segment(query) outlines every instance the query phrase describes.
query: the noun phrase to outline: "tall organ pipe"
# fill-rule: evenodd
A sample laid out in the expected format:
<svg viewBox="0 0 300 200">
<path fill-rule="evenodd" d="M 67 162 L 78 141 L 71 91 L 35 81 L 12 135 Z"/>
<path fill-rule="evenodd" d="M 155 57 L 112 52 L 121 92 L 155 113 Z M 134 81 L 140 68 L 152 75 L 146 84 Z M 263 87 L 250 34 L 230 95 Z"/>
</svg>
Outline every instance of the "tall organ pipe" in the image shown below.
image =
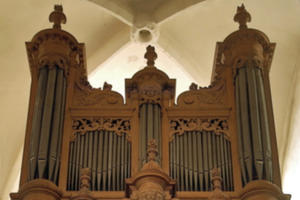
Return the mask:
<svg viewBox="0 0 300 200">
<path fill-rule="evenodd" d="M 29 151 L 29 174 L 28 179 L 31 180 L 39 178 L 47 179 L 57 184 L 60 165 L 60 159 L 62 139 L 64 115 L 66 92 L 66 81 L 63 70 L 57 66 L 44 66 L 39 71 L 38 83 L 34 107 Z"/>
<path fill-rule="evenodd" d="M 161 109 L 159 105 L 150 103 L 145 103 L 140 106 L 140 110 L 139 114 L 140 120 L 139 128 L 140 126 L 139 141 L 139 167 L 141 168 L 147 161 L 147 145 L 150 140 L 154 139 L 157 141 L 158 145 L 158 151 L 157 162 L 160 163 L 161 161 Z"/>
<path fill-rule="evenodd" d="M 241 167 L 242 178 L 244 185 L 253 180 L 265 180 L 272 181 L 272 167 L 270 139 L 269 127 L 268 123 L 266 103 L 264 88 L 261 69 L 257 67 L 251 62 L 246 62 L 244 67 L 237 70 L 237 74 L 235 80 L 235 92 L 236 100 L 237 122 L 239 145 L 239 155 Z"/>
<path fill-rule="evenodd" d="M 223 191 L 233 191 L 233 179 L 230 141 L 222 134 L 218 135 L 213 132 L 203 131 L 189 131 L 181 135 L 175 134 L 173 141 L 170 142 L 170 158 L 170 163 L 176 156 L 180 166 L 176 168 L 176 164 L 170 165 L 170 170 L 174 173 L 170 173 L 171 177 L 178 180 L 178 190 L 183 191 L 212 191 L 210 170 L 214 168 L 221 168 L 221 175 L 223 182 Z M 177 173 L 173 172 L 177 171 Z"/>
</svg>

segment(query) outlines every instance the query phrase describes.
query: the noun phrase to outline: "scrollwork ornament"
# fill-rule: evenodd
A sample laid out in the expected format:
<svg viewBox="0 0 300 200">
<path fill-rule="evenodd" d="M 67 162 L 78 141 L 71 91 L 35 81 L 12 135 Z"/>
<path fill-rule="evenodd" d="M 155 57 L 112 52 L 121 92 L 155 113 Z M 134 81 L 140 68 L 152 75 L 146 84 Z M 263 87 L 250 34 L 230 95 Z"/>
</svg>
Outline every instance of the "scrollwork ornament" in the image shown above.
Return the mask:
<svg viewBox="0 0 300 200">
<path fill-rule="evenodd" d="M 130 121 L 129 119 L 121 119 L 115 118 L 117 119 L 107 118 L 93 118 L 95 119 L 89 118 L 83 118 L 79 119 L 73 119 L 72 124 L 72 131 L 73 133 L 71 137 L 71 140 L 75 139 L 75 134 L 80 132 L 81 136 L 90 131 L 99 131 L 103 130 L 112 131 L 116 133 L 117 135 L 121 136 L 124 134 L 126 134 L 127 139 L 130 140 L 131 136 L 130 132 L 131 128 Z"/>
<path fill-rule="evenodd" d="M 216 134 L 223 134 L 229 138 L 229 132 L 228 121 L 225 119 L 216 119 L 218 118 L 212 119 L 206 119 L 194 118 L 186 119 L 182 118 L 179 118 L 175 119 L 171 119 L 170 122 L 170 140 L 172 140 L 174 135 L 176 134 L 181 135 L 188 131 L 211 131 L 215 133 Z"/>
<path fill-rule="evenodd" d="M 198 85 L 194 83 L 191 84 L 190 89 L 190 90 L 181 94 L 178 98 L 178 101 L 180 105 L 182 103 L 188 105 L 199 103 L 200 104 L 225 104 L 226 91 L 226 87 L 224 79 L 223 81 L 219 81 L 218 84 L 214 85 L 204 88 L 202 87 L 198 87 Z"/>
</svg>

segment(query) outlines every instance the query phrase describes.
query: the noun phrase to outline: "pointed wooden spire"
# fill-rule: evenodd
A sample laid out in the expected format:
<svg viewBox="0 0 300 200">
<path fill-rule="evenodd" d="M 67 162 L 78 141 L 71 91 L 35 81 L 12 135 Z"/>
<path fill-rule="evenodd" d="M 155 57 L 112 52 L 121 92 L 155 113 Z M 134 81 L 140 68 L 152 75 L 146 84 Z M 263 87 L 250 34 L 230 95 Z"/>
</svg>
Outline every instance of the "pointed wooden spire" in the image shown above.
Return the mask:
<svg viewBox="0 0 300 200">
<path fill-rule="evenodd" d="M 57 29 L 61 29 L 61 24 L 65 24 L 66 22 L 66 17 L 64 13 L 63 14 L 63 9 L 62 5 L 55 5 L 54 7 L 54 11 L 50 14 L 49 19 L 49 21 L 54 23 L 53 26 L 53 28 Z"/>
<path fill-rule="evenodd" d="M 250 13 L 246 10 L 244 4 L 240 5 L 242 6 L 237 7 L 237 12 L 234 17 L 234 21 L 239 23 L 239 29 L 246 29 L 247 27 L 247 23 L 251 21 L 251 17 Z"/>
<path fill-rule="evenodd" d="M 150 66 L 154 66 L 155 62 L 156 58 L 157 60 L 157 55 L 155 51 L 155 48 L 154 47 L 149 45 L 146 49 L 147 51 L 144 56 L 145 59 L 147 59 L 147 65 Z"/>
</svg>

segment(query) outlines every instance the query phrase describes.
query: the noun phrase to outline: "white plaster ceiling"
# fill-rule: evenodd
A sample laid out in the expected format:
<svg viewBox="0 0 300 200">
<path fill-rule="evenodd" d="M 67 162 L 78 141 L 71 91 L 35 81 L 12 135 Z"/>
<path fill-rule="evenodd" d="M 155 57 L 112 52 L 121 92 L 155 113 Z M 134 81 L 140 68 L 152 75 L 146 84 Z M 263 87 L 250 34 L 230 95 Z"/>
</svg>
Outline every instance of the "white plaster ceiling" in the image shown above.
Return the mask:
<svg viewBox="0 0 300 200">
<path fill-rule="evenodd" d="M 30 76 L 24 41 L 28 41 L 40 30 L 51 26 L 48 21 L 48 17 L 55 3 L 62 3 L 67 17 L 67 24 L 63 25 L 63 29 L 68 31 L 80 41 L 86 43 L 88 71 L 93 74 L 92 80 L 97 82 L 97 72 L 103 72 L 111 66 L 119 69 L 121 73 L 140 69 L 142 60 L 140 47 L 130 41 L 131 26 L 143 26 L 144 21 L 157 23 L 157 27 L 160 33 L 156 45 L 158 49 L 158 56 L 162 57 L 158 64 L 171 66 L 160 66 L 167 71 L 175 71 L 172 78 L 183 71 L 185 79 L 178 77 L 177 86 L 180 82 L 195 81 L 204 86 L 209 84 L 216 41 L 221 41 L 239 26 L 232 21 L 237 7 L 243 2 L 252 16 L 252 21 L 248 27 L 259 29 L 267 34 L 272 42 L 277 42 L 270 75 L 278 143 L 283 179 L 283 189 L 294 194 L 293 200 L 300 199 L 293 182 L 300 179 L 300 172 L 295 171 L 300 167 L 299 129 L 300 125 L 299 111 L 300 106 L 300 2 L 296 0 L 208 0 L 204 1 L 200 0 L 90 0 L 28 0 L 24 1 L 10 0 L 1 0 L 0 5 L 0 92 L 1 96 L 0 101 L 1 110 L 0 121 L 1 132 L 0 141 L 0 199 L 6 200 L 10 191 L 18 189 L 16 184 L 21 162 L 30 87 Z M 124 80 L 119 79 L 123 84 Z"/>
</svg>

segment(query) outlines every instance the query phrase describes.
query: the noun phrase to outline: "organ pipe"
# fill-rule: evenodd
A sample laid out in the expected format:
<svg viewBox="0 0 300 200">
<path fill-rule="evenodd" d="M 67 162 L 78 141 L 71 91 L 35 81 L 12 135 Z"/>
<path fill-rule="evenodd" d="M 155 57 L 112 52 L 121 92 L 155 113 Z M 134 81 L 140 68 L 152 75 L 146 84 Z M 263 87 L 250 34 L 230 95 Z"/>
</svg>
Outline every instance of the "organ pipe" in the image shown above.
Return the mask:
<svg viewBox="0 0 300 200">
<path fill-rule="evenodd" d="M 230 141 L 229 141 L 224 134 L 218 135 L 213 132 L 205 131 L 187 131 L 182 135 L 175 134 L 173 141 L 170 142 L 170 158 L 175 157 L 180 161 L 180 170 L 177 169 L 177 174 L 173 173 L 169 175 L 177 181 L 179 191 L 212 191 L 210 169 L 219 168 L 221 169 L 221 175 L 223 182 L 223 191 L 233 191 L 233 179 Z M 170 171 L 175 171 L 176 168 L 176 164 L 170 165 Z M 180 145 L 172 145 L 172 143 L 178 144 Z"/>
<path fill-rule="evenodd" d="M 91 131 L 87 132 L 83 135 L 80 133 L 75 133 L 75 140 L 70 143 L 67 189 L 70 190 L 79 190 L 79 185 L 80 169 L 87 167 L 91 169 L 91 190 L 98 191 L 119 191 L 125 188 L 125 179 L 130 177 L 131 164 L 131 147 L 124 134 L 120 136 L 115 133 L 116 132 L 102 130 L 104 131 Z M 73 155 L 77 154 L 77 156 Z"/>
<path fill-rule="evenodd" d="M 158 163 L 160 163 L 161 155 L 161 109 L 159 105 L 158 104 L 146 103 L 145 103 L 140 106 L 139 118 L 140 116 L 140 121 L 139 128 L 140 126 L 139 139 L 139 167 L 141 168 L 147 161 L 147 155 L 146 151 L 147 145 L 150 140 L 155 139 L 158 143 L 158 155 L 157 159 Z"/>
<path fill-rule="evenodd" d="M 235 91 L 237 115 L 237 123 L 239 144 L 239 158 L 241 166 L 242 180 L 244 185 L 253 180 L 265 180 L 272 181 L 272 167 L 270 137 L 266 107 L 266 103 L 261 69 L 255 66 L 253 62 L 247 60 L 244 67 L 238 69 L 236 78 L 235 79 Z"/>
<path fill-rule="evenodd" d="M 56 66 L 48 67 L 50 66 L 44 66 L 39 70 L 38 85 L 34 107 L 34 112 L 33 116 L 29 154 L 29 180 L 40 178 L 42 178 L 50 180 L 57 184 L 60 165 L 60 158 L 62 139 L 63 126 L 66 91 L 66 82 L 63 69 Z"/>
</svg>

